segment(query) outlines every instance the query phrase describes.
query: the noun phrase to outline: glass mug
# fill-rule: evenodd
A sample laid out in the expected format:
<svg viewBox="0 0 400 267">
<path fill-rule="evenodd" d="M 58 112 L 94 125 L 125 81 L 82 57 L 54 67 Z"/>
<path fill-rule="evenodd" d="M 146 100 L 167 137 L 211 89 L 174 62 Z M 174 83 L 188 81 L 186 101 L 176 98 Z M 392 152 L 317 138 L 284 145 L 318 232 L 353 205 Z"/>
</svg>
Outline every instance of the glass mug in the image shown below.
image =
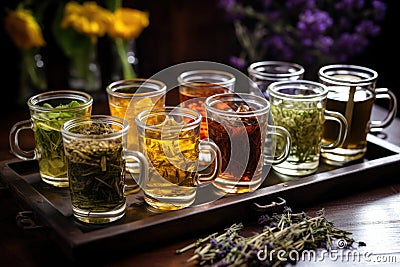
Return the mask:
<svg viewBox="0 0 400 267">
<path fill-rule="evenodd" d="M 343 144 L 336 148 L 327 150 L 322 149 L 321 155 L 326 163 L 340 166 L 353 161 L 363 158 L 367 149 L 367 134 L 371 131 L 387 127 L 395 119 L 397 108 L 397 100 L 395 94 L 387 88 L 376 88 L 376 84 L 378 77 L 378 73 L 371 69 L 362 66 L 338 64 L 324 66 L 320 68 L 318 73 L 319 81 L 327 86 L 329 91 L 327 98 L 327 108 L 333 111 L 339 112 L 346 117 L 348 124 L 348 131 L 347 136 Z M 371 121 L 371 115 L 374 102 L 377 99 L 387 99 L 389 108 L 385 118 L 380 121 Z M 338 131 L 336 126 L 328 122 L 323 135 L 323 139 L 328 141 L 333 139 L 333 137 Z"/>
<path fill-rule="evenodd" d="M 225 93 L 211 96 L 207 98 L 205 102 L 209 135 L 209 138 L 216 143 L 221 152 L 222 160 L 222 167 L 220 175 L 212 182 L 216 188 L 225 193 L 232 194 L 250 192 L 255 191 L 263 182 L 264 151 L 265 141 L 269 135 L 274 135 L 281 139 L 285 143 L 284 150 L 277 156 L 269 155 L 271 164 L 277 164 L 286 159 L 289 154 L 290 146 L 290 136 L 286 129 L 282 127 L 268 125 L 269 103 L 265 98 L 246 93 Z"/>
<path fill-rule="evenodd" d="M 322 84 L 316 82 L 304 80 L 297 80 L 295 81 L 285 81 L 275 82 L 269 85 L 268 90 L 271 106 L 271 112 L 274 123 L 286 128 L 290 133 L 292 140 L 291 148 L 289 157 L 282 163 L 272 166 L 275 171 L 288 175 L 297 176 L 307 175 L 317 171 L 319 164 L 321 148 L 332 149 L 341 145 L 345 138 L 347 133 L 347 121 L 340 113 L 326 110 L 326 106 L 328 91 L 327 87 Z M 333 122 L 338 125 L 338 132 L 331 142 L 323 142 L 322 137 L 324 129 L 325 120 Z"/>
<path fill-rule="evenodd" d="M 235 87 L 236 77 L 232 74 L 226 71 L 212 70 L 194 70 L 190 71 L 187 71 L 180 74 L 177 79 L 179 83 L 179 95 L 181 106 L 193 109 L 199 112 L 203 117 L 200 135 L 201 139 L 208 138 L 205 106 L 204 105 L 204 100 L 209 96 L 220 93 L 233 92 Z"/>
<path fill-rule="evenodd" d="M 20 121 L 13 126 L 10 132 L 9 137 L 11 152 L 17 157 L 23 160 L 38 160 L 39 172 L 42 180 L 51 185 L 58 187 L 68 187 L 67 166 L 65 158 L 62 140 L 61 129 L 62 124 L 70 119 L 83 116 L 91 115 L 93 99 L 90 95 L 84 92 L 71 90 L 60 90 L 58 91 L 48 91 L 31 97 L 27 102 L 30 112 L 30 120 Z M 24 130 L 33 130 L 35 141 L 35 149 L 27 151 L 22 149 L 19 145 L 19 133 Z"/>
<path fill-rule="evenodd" d="M 99 224 L 108 223 L 119 219 L 124 216 L 126 209 L 126 197 L 125 192 L 129 188 L 125 179 L 129 173 L 126 172 L 128 162 L 137 162 L 141 170 L 137 179 L 145 183 L 148 176 L 147 172 L 148 168 L 147 162 L 143 155 L 139 152 L 127 149 L 127 137 L 130 126 L 126 120 L 117 117 L 105 115 L 93 115 L 89 117 L 83 117 L 70 120 L 63 124 L 61 130 L 67 163 L 69 184 L 73 215 L 79 220 L 86 223 Z"/>
<path fill-rule="evenodd" d="M 264 97 L 268 98 L 268 94 L 267 89 L 268 85 L 272 83 L 277 81 L 290 80 L 296 80 L 303 79 L 305 70 L 303 66 L 292 62 L 280 61 L 258 61 L 250 64 L 247 70 L 249 77 L 251 81 L 250 87 L 250 91 L 255 94 L 260 96 L 260 91 Z"/>
<path fill-rule="evenodd" d="M 114 82 L 107 86 L 106 91 L 107 92 L 110 114 L 127 120 L 131 127 L 130 127 L 128 135 L 128 149 L 133 150 L 138 150 L 138 139 L 135 118 L 140 112 L 153 107 L 160 107 L 165 105 L 166 85 L 160 81 L 151 79 L 135 78 L 134 79 L 120 80 Z"/>
<path fill-rule="evenodd" d="M 167 106 L 144 111 L 138 114 L 136 121 L 139 137 L 139 143 L 140 151 L 145 155 L 149 165 L 149 178 L 147 183 L 142 187 L 145 201 L 154 208 L 161 210 L 175 210 L 184 208 L 193 204 L 195 200 L 197 192 L 197 187 L 205 183 L 203 181 L 211 181 L 219 174 L 221 167 L 221 158 L 219 149 L 214 143 L 204 139 L 200 140 L 200 130 L 202 119 L 201 114 L 194 110 L 182 107 L 169 107 Z M 207 172 L 201 172 L 199 167 L 209 163 L 208 156 L 211 156 L 214 160 L 212 165 L 213 171 Z"/>
</svg>

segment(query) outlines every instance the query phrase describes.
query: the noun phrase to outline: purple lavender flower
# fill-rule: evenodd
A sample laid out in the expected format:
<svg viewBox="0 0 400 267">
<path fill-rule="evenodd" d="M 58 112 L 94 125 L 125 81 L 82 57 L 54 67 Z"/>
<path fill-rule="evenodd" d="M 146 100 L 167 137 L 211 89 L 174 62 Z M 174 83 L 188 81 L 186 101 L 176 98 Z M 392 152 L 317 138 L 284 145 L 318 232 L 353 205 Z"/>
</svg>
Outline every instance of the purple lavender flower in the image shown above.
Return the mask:
<svg viewBox="0 0 400 267">
<path fill-rule="evenodd" d="M 297 25 L 301 35 L 307 37 L 311 37 L 319 35 L 325 32 L 333 23 L 332 19 L 327 12 L 323 11 L 316 9 L 318 10 L 306 10 L 299 15 L 299 21 Z"/>
<path fill-rule="evenodd" d="M 245 61 L 241 58 L 235 56 L 231 56 L 229 60 L 231 64 L 235 67 L 239 69 L 243 69 L 246 65 Z"/>
<path fill-rule="evenodd" d="M 375 24 L 374 23 L 374 22 L 370 20 L 366 20 L 364 21 L 363 21 L 358 25 L 355 28 L 355 32 L 361 35 L 377 37 L 375 36 L 379 35 L 381 28 Z"/>
<path fill-rule="evenodd" d="M 299 62 L 305 64 L 318 64 L 339 61 L 346 61 L 355 55 L 359 55 L 364 52 L 370 42 L 370 38 L 378 36 L 381 32 L 381 28 L 378 23 L 386 16 L 386 4 L 381 0 L 340 0 L 336 1 L 298 0 L 287 0 L 283 1 L 263 0 L 252 1 L 246 0 L 219 0 L 219 4 L 231 19 L 243 25 L 247 32 L 237 32 L 237 37 L 251 40 L 251 44 L 244 45 L 239 57 L 231 56 L 230 63 L 240 69 L 245 69 L 248 63 L 260 60 L 281 60 Z"/>
<path fill-rule="evenodd" d="M 358 10 L 363 8 L 365 4 L 365 1 L 363 0 L 341 0 L 343 1 L 339 1 L 335 4 L 335 8 L 339 11 L 344 11 L 346 12 L 350 10 L 357 9 L 359 9 Z"/>
<path fill-rule="evenodd" d="M 385 4 L 378 0 L 374 0 L 373 2 L 372 0 L 373 12 L 373 19 L 377 21 L 379 21 L 383 20 L 386 14 L 386 4 Z"/>
</svg>

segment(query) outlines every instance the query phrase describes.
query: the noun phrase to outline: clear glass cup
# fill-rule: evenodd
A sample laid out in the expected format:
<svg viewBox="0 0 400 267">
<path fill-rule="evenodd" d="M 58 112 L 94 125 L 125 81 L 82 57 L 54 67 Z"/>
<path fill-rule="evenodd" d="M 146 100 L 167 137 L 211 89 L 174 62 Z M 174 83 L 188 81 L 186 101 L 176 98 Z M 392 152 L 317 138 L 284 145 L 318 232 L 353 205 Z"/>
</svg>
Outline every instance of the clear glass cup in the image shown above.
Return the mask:
<svg viewBox="0 0 400 267">
<path fill-rule="evenodd" d="M 203 117 L 200 136 L 201 139 L 208 137 L 206 118 L 206 113 L 204 105 L 204 100 L 209 96 L 220 93 L 233 92 L 235 87 L 236 77 L 232 74 L 226 71 L 212 70 L 190 70 L 192 71 L 187 71 L 180 74 L 177 79 L 179 84 L 179 95 L 181 106 L 193 109 L 199 112 Z"/>
<path fill-rule="evenodd" d="M 377 131 L 390 125 L 396 116 L 397 106 L 397 100 L 395 94 L 387 88 L 376 88 L 378 73 L 371 69 L 362 66 L 339 64 L 334 64 L 321 67 L 318 74 L 320 82 L 327 86 L 329 91 L 327 97 L 327 108 L 340 113 L 345 116 L 348 122 L 348 134 L 343 144 L 336 148 L 327 150 L 323 148 L 321 154 L 324 161 L 329 164 L 340 166 L 363 158 L 367 150 L 367 133 Z M 382 120 L 371 121 L 371 117 L 372 109 L 376 99 L 386 99 L 388 107 L 386 115 Z M 337 126 L 327 122 L 323 136 L 323 140 L 331 141 L 338 132 Z"/>
<path fill-rule="evenodd" d="M 140 112 L 153 107 L 161 107 L 165 105 L 165 99 L 167 90 L 167 86 L 161 81 L 152 79 L 135 78 L 133 79 L 121 80 L 113 82 L 107 86 L 106 91 L 107 92 L 110 114 L 127 120 L 131 127 L 130 126 L 128 137 L 128 148 L 132 150 L 138 150 L 138 137 L 135 118 Z"/>
<path fill-rule="evenodd" d="M 272 166 L 274 170 L 287 175 L 296 176 L 302 176 L 314 173 L 318 170 L 321 148 L 332 149 L 341 145 L 345 138 L 347 133 L 347 122 L 344 116 L 337 112 L 327 110 L 326 106 L 328 91 L 327 87 L 320 83 L 304 80 L 298 80 L 294 81 L 285 81 L 275 82 L 269 85 L 268 90 L 271 106 L 271 112 L 274 124 L 284 127 L 289 131 L 292 140 L 290 153 L 288 158 L 282 163 Z M 322 137 L 326 120 L 334 122 L 338 127 L 338 131 L 331 142 L 323 142 Z M 279 142 L 277 145 L 279 150 Z"/>
<path fill-rule="evenodd" d="M 125 165 L 129 162 L 137 162 L 141 170 L 138 177 L 132 175 L 132 179 L 136 178 L 138 183 L 146 183 L 148 176 L 148 165 L 146 160 L 140 152 L 134 151 L 127 149 L 127 138 L 129 127 L 129 123 L 125 120 L 117 117 L 106 115 L 93 115 L 89 117 L 83 117 L 70 120 L 63 124 L 61 130 L 67 163 L 69 184 L 73 215 L 79 220 L 86 223 L 97 224 L 102 224 L 115 221 L 123 217 L 126 211 L 126 192 L 130 191 L 129 187 L 126 183 L 129 174 Z"/>
<path fill-rule="evenodd" d="M 145 201 L 154 208 L 161 210 L 175 210 L 184 208 L 192 205 L 195 201 L 198 187 L 204 185 L 204 181 L 212 181 L 219 173 L 221 169 L 221 157 L 218 147 L 212 142 L 206 139 L 200 140 L 200 129 L 202 118 L 201 114 L 194 110 L 182 107 L 170 107 L 166 107 L 156 108 L 144 111 L 138 114 L 136 118 L 136 123 L 139 135 L 139 144 L 140 150 L 147 158 L 149 165 L 149 179 L 146 185 L 142 186 Z M 212 171 L 206 172 L 200 172 L 200 166 L 205 165 L 209 163 L 209 155 L 214 160 L 212 166 Z M 201 163 L 204 159 L 205 163 Z"/>
<path fill-rule="evenodd" d="M 31 97 L 27 102 L 30 112 L 30 120 L 21 121 L 15 124 L 10 131 L 9 138 L 11 153 L 23 160 L 37 160 L 39 165 L 39 172 L 42 180 L 47 183 L 57 187 L 68 187 L 67 166 L 62 142 L 61 127 L 63 123 L 73 118 L 90 115 L 92 110 L 93 98 L 88 94 L 84 92 L 72 90 L 61 90 L 57 91 L 47 91 Z M 33 130 L 35 141 L 35 149 L 27 151 L 20 147 L 19 142 L 19 134 L 25 130 Z"/>
<path fill-rule="evenodd" d="M 277 81 L 292 80 L 296 80 L 303 79 L 305 70 L 304 67 L 296 63 L 283 61 L 258 61 L 250 64 L 247 70 L 249 77 L 252 82 L 250 85 L 250 91 L 257 95 L 261 94 L 268 98 L 268 94 L 267 89 L 268 85 L 272 83 Z"/>
<path fill-rule="evenodd" d="M 263 97 L 254 95 L 247 93 L 225 93 L 211 96 L 206 98 L 205 103 L 206 108 L 209 138 L 215 142 L 221 151 L 222 161 L 222 169 L 220 174 L 212 183 L 217 189 L 225 193 L 232 194 L 251 192 L 256 190 L 263 182 L 269 169 L 263 173 L 265 151 L 270 151 L 268 158 L 270 164 L 277 164 L 285 160 L 289 154 L 290 146 L 290 136 L 285 128 L 278 126 L 273 126 L 268 124 L 268 118 L 270 107 L 269 101 Z M 275 150 L 271 149 L 265 149 L 266 145 L 271 143 L 264 140 L 271 139 L 273 135 L 284 143 L 284 149 L 275 157 Z"/>
</svg>

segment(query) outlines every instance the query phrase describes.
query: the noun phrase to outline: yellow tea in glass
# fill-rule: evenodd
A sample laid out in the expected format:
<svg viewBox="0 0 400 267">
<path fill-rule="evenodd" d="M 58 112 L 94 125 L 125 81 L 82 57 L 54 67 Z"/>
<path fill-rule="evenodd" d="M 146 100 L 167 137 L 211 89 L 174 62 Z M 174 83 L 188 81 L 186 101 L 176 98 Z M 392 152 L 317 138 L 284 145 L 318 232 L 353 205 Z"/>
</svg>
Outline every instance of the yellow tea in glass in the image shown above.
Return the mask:
<svg viewBox="0 0 400 267">
<path fill-rule="evenodd" d="M 155 208 L 163 210 L 175 210 L 187 207 L 194 203 L 196 195 L 196 187 L 200 180 L 199 168 L 200 154 L 207 150 L 215 155 L 218 148 L 206 140 L 200 141 L 199 137 L 200 131 L 201 115 L 197 112 L 188 108 L 178 107 L 167 107 L 149 110 L 142 112 L 136 117 L 139 136 L 140 151 L 145 155 L 149 164 L 149 179 L 144 189 L 144 198 L 147 203 Z M 214 170 L 208 180 L 212 180 L 220 171 L 220 165 L 217 163 Z"/>
<path fill-rule="evenodd" d="M 179 87 L 179 94 L 181 106 L 189 108 L 198 111 L 203 117 L 201 125 L 200 140 L 208 137 L 207 123 L 206 118 L 206 113 L 204 104 L 204 100 L 209 96 L 222 93 L 232 92 L 234 89 L 234 84 L 236 80 L 235 76 L 228 72 L 211 70 L 195 70 L 191 71 L 185 72 L 178 77 Z"/>
<path fill-rule="evenodd" d="M 141 111 L 155 107 L 161 107 L 165 105 L 166 85 L 161 81 L 149 79 L 136 78 L 134 79 L 122 80 L 111 83 L 106 89 L 108 97 L 110 115 L 122 118 L 128 121 L 130 128 L 128 134 L 128 149 L 133 150 L 138 150 L 138 139 L 135 118 Z"/>
</svg>

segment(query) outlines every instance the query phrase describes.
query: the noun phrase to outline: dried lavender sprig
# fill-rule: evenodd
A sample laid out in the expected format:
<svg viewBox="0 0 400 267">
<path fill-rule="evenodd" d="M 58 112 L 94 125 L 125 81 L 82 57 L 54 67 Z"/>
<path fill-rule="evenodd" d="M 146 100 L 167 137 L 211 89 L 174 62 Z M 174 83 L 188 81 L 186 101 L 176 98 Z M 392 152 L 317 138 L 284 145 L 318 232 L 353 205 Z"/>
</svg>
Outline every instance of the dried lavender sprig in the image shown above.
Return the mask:
<svg viewBox="0 0 400 267">
<path fill-rule="evenodd" d="M 315 249 L 319 247 L 323 247 L 322 244 L 328 244 L 332 247 L 332 238 L 343 238 L 351 244 L 355 241 L 347 236 L 352 233 L 347 231 L 335 228 L 332 222 L 329 222 L 324 216 L 324 210 L 317 212 L 317 217 L 310 217 L 303 213 L 294 214 L 288 207 L 282 215 L 274 214 L 268 219 L 276 224 L 272 227 L 265 227 L 261 233 L 257 233 L 248 237 L 239 236 L 238 231 L 230 231 L 229 227 L 226 232 L 214 238 L 209 238 L 210 242 L 203 247 L 199 247 L 194 251 L 194 255 L 187 261 L 199 260 L 199 265 L 210 264 L 216 264 L 219 266 L 239 266 L 260 265 L 260 260 L 257 253 L 261 250 L 268 247 L 268 251 L 273 249 L 276 251 L 283 250 L 289 253 L 292 249 L 300 252 L 306 249 Z M 269 254 L 270 258 L 273 262 L 263 262 L 268 266 L 281 266 L 288 262 L 282 262 L 273 255 Z"/>
<path fill-rule="evenodd" d="M 199 258 L 194 256 L 198 255 L 203 255 L 211 246 L 211 244 L 207 244 L 204 248 L 199 247 L 204 243 L 210 240 L 216 240 L 214 241 L 219 242 L 221 241 L 228 236 L 232 237 L 238 233 L 242 228 L 243 230 L 243 225 L 244 224 L 240 223 L 238 224 L 234 224 L 230 226 L 231 227 L 225 229 L 225 232 L 219 235 L 218 236 L 218 232 L 216 232 L 204 238 L 200 238 L 195 242 L 188 245 L 181 249 L 177 250 L 176 249 L 176 254 L 179 254 L 187 251 L 193 248 L 197 248 L 195 251 L 196 255 L 195 254 L 192 258 L 195 257 L 194 259 L 190 259 L 187 261 L 191 261 L 196 259 Z"/>
</svg>

